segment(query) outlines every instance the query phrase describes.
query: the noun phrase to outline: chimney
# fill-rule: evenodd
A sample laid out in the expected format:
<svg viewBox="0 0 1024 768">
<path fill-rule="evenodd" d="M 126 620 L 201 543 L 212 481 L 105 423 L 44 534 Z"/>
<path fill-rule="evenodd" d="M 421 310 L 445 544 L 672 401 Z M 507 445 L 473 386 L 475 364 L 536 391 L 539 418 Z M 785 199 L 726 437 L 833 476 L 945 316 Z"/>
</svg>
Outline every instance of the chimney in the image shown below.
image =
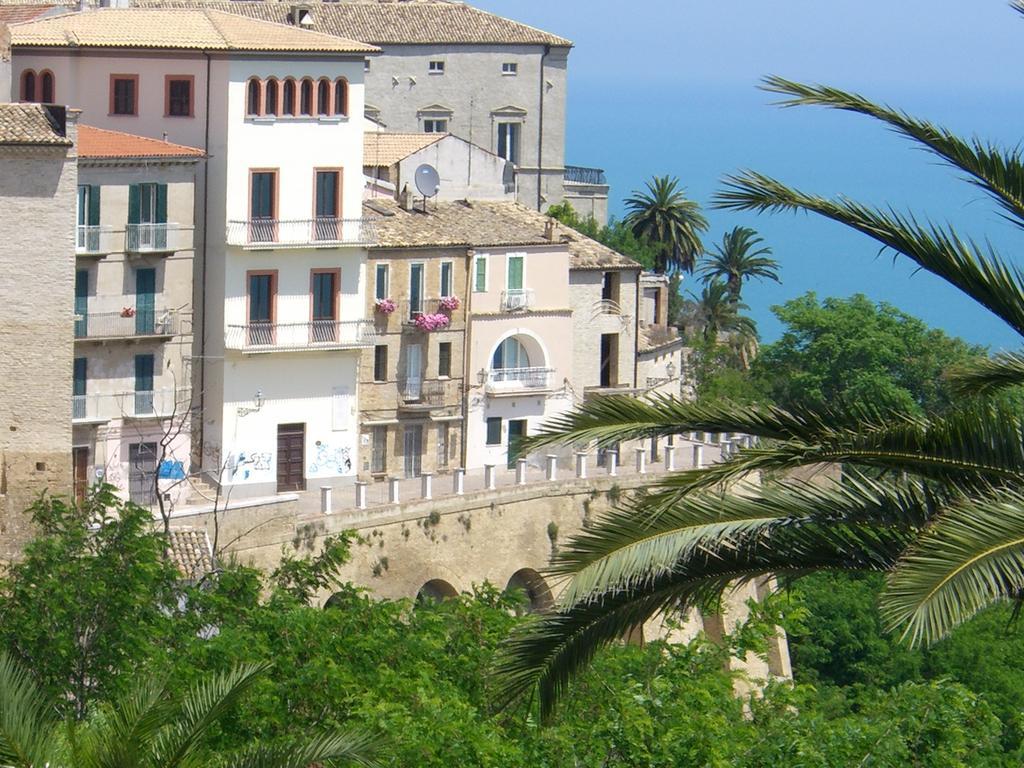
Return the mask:
<svg viewBox="0 0 1024 768">
<path fill-rule="evenodd" d="M 545 239 L 552 243 L 556 241 L 557 222 L 553 217 L 549 217 L 545 223 L 544 232 Z"/>
<path fill-rule="evenodd" d="M 303 28 L 311 28 L 313 24 L 313 10 L 311 5 L 305 4 L 293 4 L 290 9 L 289 20 L 293 25 Z"/>
<path fill-rule="evenodd" d="M 398 201 L 401 208 L 406 211 L 411 211 L 413 206 L 413 196 L 406 183 L 399 194 Z"/>
</svg>

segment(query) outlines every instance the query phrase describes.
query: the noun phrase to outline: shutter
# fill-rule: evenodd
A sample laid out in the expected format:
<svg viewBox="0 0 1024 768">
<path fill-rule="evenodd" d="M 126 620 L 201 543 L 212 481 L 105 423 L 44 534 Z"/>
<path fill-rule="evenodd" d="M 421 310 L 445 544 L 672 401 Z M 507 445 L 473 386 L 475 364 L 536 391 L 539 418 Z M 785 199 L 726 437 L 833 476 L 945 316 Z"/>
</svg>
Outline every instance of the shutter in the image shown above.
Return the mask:
<svg viewBox="0 0 1024 768">
<path fill-rule="evenodd" d="M 150 354 L 135 355 L 135 390 L 138 392 L 151 392 L 153 389 L 154 371 L 154 356 Z"/>
<path fill-rule="evenodd" d="M 486 259 L 482 257 L 478 257 L 476 262 L 475 291 L 482 292 L 486 290 Z"/>
<path fill-rule="evenodd" d="M 87 223 L 91 226 L 96 226 L 100 224 L 100 185 L 90 185 L 88 195 L 88 214 Z"/>
<path fill-rule="evenodd" d="M 74 358 L 73 396 L 84 396 L 87 392 L 87 358 L 84 357 Z"/>
<path fill-rule="evenodd" d="M 167 184 L 156 184 L 156 214 L 155 223 L 167 224 L 167 192 L 168 194 Z"/>
<path fill-rule="evenodd" d="M 136 224 L 140 223 L 141 191 L 141 185 L 137 184 L 130 184 L 129 189 L 128 224 Z"/>
<path fill-rule="evenodd" d="M 140 334 L 151 334 L 155 332 L 155 295 L 156 273 L 155 269 L 149 268 L 136 270 L 136 332 Z"/>
<path fill-rule="evenodd" d="M 508 267 L 508 288 L 511 290 L 520 290 L 523 286 L 523 257 L 519 256 L 510 256 Z"/>
</svg>

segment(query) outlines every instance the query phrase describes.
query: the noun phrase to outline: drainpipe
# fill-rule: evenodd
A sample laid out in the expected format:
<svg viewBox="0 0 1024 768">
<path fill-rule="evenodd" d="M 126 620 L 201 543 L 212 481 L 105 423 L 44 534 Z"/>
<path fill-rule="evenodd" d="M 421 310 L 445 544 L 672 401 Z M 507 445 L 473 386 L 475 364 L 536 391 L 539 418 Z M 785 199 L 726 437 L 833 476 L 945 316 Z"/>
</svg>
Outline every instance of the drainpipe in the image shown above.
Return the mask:
<svg viewBox="0 0 1024 768">
<path fill-rule="evenodd" d="M 638 365 L 640 349 L 639 346 L 639 320 L 641 289 L 641 280 L 642 270 L 635 272 L 635 295 L 634 328 L 634 364 L 633 385 L 634 389 L 639 388 L 638 375 Z"/>
<path fill-rule="evenodd" d="M 542 206 L 543 151 L 544 129 L 544 107 L 545 101 L 544 97 L 545 87 L 545 62 L 546 58 L 550 52 L 550 45 L 545 45 L 541 58 L 540 64 L 539 99 L 539 118 L 538 139 L 537 168 L 537 200 L 536 207 L 539 212 Z"/>
<path fill-rule="evenodd" d="M 470 355 L 471 334 L 470 315 L 470 300 L 472 293 L 472 281 L 474 277 L 473 262 L 476 251 L 470 247 L 466 251 L 466 280 L 464 300 L 462 304 L 464 315 L 463 348 L 463 411 L 460 447 L 460 467 L 466 469 L 467 451 L 468 419 L 471 386 Z"/>
<path fill-rule="evenodd" d="M 203 185 L 202 224 L 203 230 L 201 278 L 201 314 L 199 332 L 200 389 L 199 398 L 199 429 L 198 434 L 200 471 L 202 471 L 205 441 L 205 370 L 207 362 L 206 349 L 207 305 L 208 211 L 209 150 L 211 97 L 210 88 L 211 66 L 211 56 L 209 52 L 204 52 L 206 60 L 204 148 L 205 158 L 203 168 Z M 196 334 L 193 327 L 193 358 L 195 359 Z M 221 479 L 218 474 L 217 481 Z"/>
</svg>

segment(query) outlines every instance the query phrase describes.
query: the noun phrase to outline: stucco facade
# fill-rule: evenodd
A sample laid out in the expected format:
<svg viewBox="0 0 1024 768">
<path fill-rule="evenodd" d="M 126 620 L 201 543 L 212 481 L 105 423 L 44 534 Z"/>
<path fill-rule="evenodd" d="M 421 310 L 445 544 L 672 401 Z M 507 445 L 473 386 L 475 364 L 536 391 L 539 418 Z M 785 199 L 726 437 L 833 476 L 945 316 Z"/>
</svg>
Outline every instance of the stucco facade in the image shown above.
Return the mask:
<svg viewBox="0 0 1024 768">
<path fill-rule="evenodd" d="M 4 339 L 0 349 L 0 561 L 14 556 L 30 534 L 30 521 L 23 511 L 43 492 L 67 496 L 71 490 L 71 409 L 73 338 L 73 288 L 75 249 L 75 202 L 77 182 L 75 113 L 68 113 L 66 127 L 57 123 L 60 135 L 68 144 L 9 146 L 0 139 L 0 258 L 3 279 L 0 283 L 0 335 Z M 64 110 L 59 107 L 55 121 L 63 120 Z"/>
</svg>

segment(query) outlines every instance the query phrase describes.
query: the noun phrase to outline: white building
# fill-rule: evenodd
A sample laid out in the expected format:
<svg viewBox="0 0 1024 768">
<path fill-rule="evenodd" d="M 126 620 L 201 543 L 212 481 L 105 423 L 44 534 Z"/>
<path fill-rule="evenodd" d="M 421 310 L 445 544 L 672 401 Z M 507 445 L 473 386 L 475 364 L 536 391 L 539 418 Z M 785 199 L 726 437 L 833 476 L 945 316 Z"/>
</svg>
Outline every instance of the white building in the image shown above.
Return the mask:
<svg viewBox="0 0 1024 768">
<path fill-rule="evenodd" d="M 246 496 L 306 487 L 307 481 L 336 482 L 354 475 L 356 463 L 356 369 L 359 351 L 369 340 L 363 320 L 364 246 L 367 236 L 359 221 L 362 189 L 363 61 L 378 50 L 372 46 L 299 28 L 257 21 L 211 9 L 177 10 L 132 8 L 95 10 L 47 17 L 12 27 L 14 99 L 23 96 L 28 72 L 49 74 L 50 97 L 80 105 L 86 123 L 197 147 L 208 155 L 205 177 L 197 182 L 196 221 L 204 224 L 205 238 L 196 242 L 196 331 L 199 353 L 193 383 L 204 417 L 195 442 L 192 468 Z"/>
</svg>

